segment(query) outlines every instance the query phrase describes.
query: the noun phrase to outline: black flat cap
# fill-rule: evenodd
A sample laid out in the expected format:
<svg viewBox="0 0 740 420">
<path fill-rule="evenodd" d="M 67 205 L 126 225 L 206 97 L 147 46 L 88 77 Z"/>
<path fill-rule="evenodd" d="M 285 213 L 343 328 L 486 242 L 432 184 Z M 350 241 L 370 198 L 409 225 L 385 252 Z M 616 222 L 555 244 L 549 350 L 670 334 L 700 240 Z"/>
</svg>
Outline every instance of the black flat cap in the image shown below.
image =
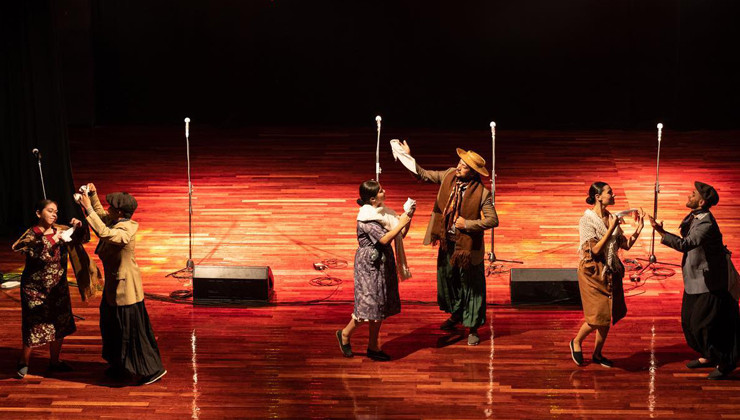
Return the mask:
<svg viewBox="0 0 740 420">
<path fill-rule="evenodd" d="M 699 194 L 709 207 L 713 206 L 717 204 L 719 200 L 719 196 L 715 188 L 710 185 L 697 181 L 694 182 L 695 187 Z"/>
<path fill-rule="evenodd" d="M 135 198 L 131 195 L 126 192 L 114 192 L 106 195 L 106 200 L 109 204 L 111 206 L 123 212 L 126 217 L 131 217 L 137 208 L 138 204 Z"/>
</svg>

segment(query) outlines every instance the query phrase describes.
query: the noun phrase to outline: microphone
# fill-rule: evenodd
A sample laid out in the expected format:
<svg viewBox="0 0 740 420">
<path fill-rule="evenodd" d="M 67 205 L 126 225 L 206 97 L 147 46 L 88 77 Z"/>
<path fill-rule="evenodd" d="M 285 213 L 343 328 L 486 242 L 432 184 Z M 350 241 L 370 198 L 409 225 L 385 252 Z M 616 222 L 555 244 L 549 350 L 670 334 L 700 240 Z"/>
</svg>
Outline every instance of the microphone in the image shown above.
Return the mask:
<svg viewBox="0 0 740 420">
<path fill-rule="evenodd" d="M 41 154 L 39 150 L 40 149 L 35 148 L 33 150 L 32 148 L 32 153 L 36 158 L 40 160 L 41 158 Z"/>
<path fill-rule="evenodd" d="M 189 128 L 190 118 L 186 118 L 184 119 L 185 125 L 185 133 L 186 137 L 189 137 Z"/>
</svg>

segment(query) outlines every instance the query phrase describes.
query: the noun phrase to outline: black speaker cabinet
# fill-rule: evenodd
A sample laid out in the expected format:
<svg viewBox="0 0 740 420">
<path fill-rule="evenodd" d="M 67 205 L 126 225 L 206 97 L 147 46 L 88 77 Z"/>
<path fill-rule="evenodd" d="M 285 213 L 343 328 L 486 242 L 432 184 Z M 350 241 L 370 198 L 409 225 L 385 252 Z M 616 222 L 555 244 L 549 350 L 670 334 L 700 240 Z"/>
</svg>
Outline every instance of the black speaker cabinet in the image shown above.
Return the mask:
<svg viewBox="0 0 740 420">
<path fill-rule="evenodd" d="M 267 266 L 207 266 L 199 265 L 194 267 L 193 276 L 193 303 L 204 303 L 209 304 L 222 302 L 227 303 L 234 303 L 240 301 L 268 301 L 273 294 L 274 281 L 271 269 Z"/>
<path fill-rule="evenodd" d="M 523 268 L 511 268 L 510 273 L 510 287 L 511 301 L 513 305 L 524 304 L 581 305 L 580 294 L 576 269 Z"/>
</svg>

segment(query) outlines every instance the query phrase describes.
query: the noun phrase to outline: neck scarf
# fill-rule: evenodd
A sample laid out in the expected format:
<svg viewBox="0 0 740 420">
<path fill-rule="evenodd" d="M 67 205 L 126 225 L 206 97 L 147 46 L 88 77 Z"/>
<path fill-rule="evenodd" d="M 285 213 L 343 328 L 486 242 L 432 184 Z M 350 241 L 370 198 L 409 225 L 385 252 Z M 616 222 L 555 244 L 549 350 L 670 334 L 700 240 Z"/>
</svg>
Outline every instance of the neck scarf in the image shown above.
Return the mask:
<svg viewBox="0 0 740 420">
<path fill-rule="evenodd" d="M 454 231 L 455 220 L 456 220 L 460 212 L 462 204 L 462 198 L 465 191 L 470 185 L 472 181 L 462 181 L 457 179 L 447 202 L 447 205 L 444 211 L 445 228 L 447 232 Z"/>
<path fill-rule="evenodd" d="M 377 207 L 366 204 L 360 208 L 357 217 L 357 221 L 362 222 L 370 222 L 374 221 L 379 223 L 388 231 L 393 229 L 399 224 L 399 218 L 393 210 L 385 206 Z M 402 281 L 412 277 L 412 275 L 408 267 L 403 242 L 403 236 L 399 233 L 394 239 L 395 246 L 397 271 Z"/>
<path fill-rule="evenodd" d="M 462 217 L 468 220 L 475 220 L 480 218 L 482 197 L 484 188 L 478 178 L 466 181 L 462 181 L 457 178 L 454 172 L 450 172 L 442 181 L 439 194 L 433 212 L 437 214 L 436 221 L 432 229 L 431 238 L 433 244 L 439 244 L 441 249 L 446 250 L 447 246 L 447 234 L 451 229 L 458 217 Z M 483 249 L 483 232 L 469 232 L 459 229 L 454 229 L 455 250 L 450 259 L 452 266 L 467 268 L 471 265 L 471 251 Z"/>
<path fill-rule="evenodd" d="M 583 244 L 590 240 L 600 241 L 606 234 L 608 230 L 602 219 L 591 209 L 587 209 L 580 220 L 579 225 L 580 240 L 579 253 L 581 260 L 586 256 L 583 252 Z M 621 227 L 617 226 L 608 240 L 605 246 L 606 266 L 610 271 L 617 271 L 618 267 L 621 263 L 618 256 L 619 242 L 619 238 L 622 234 Z"/>
</svg>

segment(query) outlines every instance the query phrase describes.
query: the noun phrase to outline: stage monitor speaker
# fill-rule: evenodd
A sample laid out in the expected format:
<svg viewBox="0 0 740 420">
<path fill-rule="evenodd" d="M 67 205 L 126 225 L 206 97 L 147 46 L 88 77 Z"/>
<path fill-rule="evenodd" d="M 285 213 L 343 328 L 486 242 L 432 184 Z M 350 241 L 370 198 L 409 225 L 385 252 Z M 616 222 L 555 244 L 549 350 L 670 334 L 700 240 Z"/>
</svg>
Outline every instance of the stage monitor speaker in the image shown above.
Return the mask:
<svg viewBox="0 0 740 420">
<path fill-rule="evenodd" d="M 211 304 L 216 303 L 235 303 L 241 301 L 268 301 L 273 294 L 274 280 L 272 272 L 269 266 L 207 266 L 199 265 L 194 267 L 193 274 L 193 303 Z"/>
<path fill-rule="evenodd" d="M 511 303 L 515 305 L 522 304 L 581 305 L 577 273 L 576 269 L 523 268 L 511 268 L 510 273 L 510 287 Z"/>
</svg>

